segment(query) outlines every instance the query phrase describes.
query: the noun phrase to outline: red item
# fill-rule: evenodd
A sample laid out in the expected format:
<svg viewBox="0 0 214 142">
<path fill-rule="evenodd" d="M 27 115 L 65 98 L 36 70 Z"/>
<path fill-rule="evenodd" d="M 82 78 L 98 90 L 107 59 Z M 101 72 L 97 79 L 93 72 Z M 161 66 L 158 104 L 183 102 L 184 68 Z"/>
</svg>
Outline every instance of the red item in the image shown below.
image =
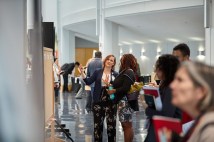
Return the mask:
<svg viewBox="0 0 214 142">
<path fill-rule="evenodd" d="M 186 112 L 182 112 L 182 124 L 188 123 L 189 122 L 193 120 L 192 117 L 189 116 Z"/>
<path fill-rule="evenodd" d="M 159 95 L 159 94 L 158 90 L 146 89 L 142 89 L 144 90 L 144 94 L 147 94 L 152 95 L 156 97 L 160 96 Z"/>
<path fill-rule="evenodd" d="M 172 118 L 168 117 L 160 116 L 154 116 L 152 120 L 153 120 L 153 123 L 155 131 L 156 138 L 157 142 L 160 142 L 160 137 L 158 131 L 164 128 L 164 127 L 173 131 L 179 134 L 182 132 L 182 125 L 179 119 Z"/>
</svg>

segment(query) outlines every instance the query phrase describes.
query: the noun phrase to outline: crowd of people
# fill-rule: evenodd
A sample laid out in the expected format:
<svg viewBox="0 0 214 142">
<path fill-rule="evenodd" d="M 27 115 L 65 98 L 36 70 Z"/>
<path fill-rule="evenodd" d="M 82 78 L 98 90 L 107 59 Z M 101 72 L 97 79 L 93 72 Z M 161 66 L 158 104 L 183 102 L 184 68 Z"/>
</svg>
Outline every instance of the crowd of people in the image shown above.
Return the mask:
<svg viewBox="0 0 214 142">
<path fill-rule="evenodd" d="M 149 106 L 144 102 L 142 101 L 148 121 L 147 129 L 148 133 L 144 142 L 155 142 L 156 140 L 154 127 L 152 119 L 155 116 L 162 116 L 179 119 L 184 123 L 192 121 L 192 122 L 188 131 L 182 134 L 178 134 L 171 130 L 166 128 L 162 128 L 161 132 L 164 137 L 164 142 L 212 142 L 214 138 L 212 132 L 214 129 L 214 90 L 212 86 L 214 78 L 214 67 L 198 62 L 190 61 L 190 50 L 187 44 L 181 43 L 173 48 L 172 54 L 161 55 L 157 60 L 155 64 L 155 73 L 160 82 L 161 83 L 151 82 L 150 85 L 159 88 L 160 96 L 162 103 L 162 110 L 157 110 Z M 90 86 L 91 92 L 87 97 L 87 102 L 86 107 L 87 111 L 93 113 L 94 121 L 94 142 L 102 142 L 103 128 L 104 120 L 106 117 L 108 141 L 111 142 L 116 142 L 116 126 L 117 112 L 124 134 L 124 142 L 132 142 L 134 135 L 132 124 L 132 113 L 139 110 L 137 99 L 131 102 L 128 98 L 130 88 L 138 79 L 140 75 L 139 70 L 139 65 L 136 58 L 131 54 L 125 54 L 120 58 L 119 65 L 119 71 L 115 71 L 116 59 L 115 55 L 109 55 L 102 60 L 102 53 L 98 51 L 95 53 L 95 57 L 89 60 L 87 64 L 86 69 L 77 62 L 70 65 L 70 73 L 76 65 L 78 68 L 84 83 Z M 67 71 L 63 71 L 63 66 L 60 71 L 66 79 L 68 73 Z M 55 87 L 59 87 L 57 83 Z"/>
</svg>

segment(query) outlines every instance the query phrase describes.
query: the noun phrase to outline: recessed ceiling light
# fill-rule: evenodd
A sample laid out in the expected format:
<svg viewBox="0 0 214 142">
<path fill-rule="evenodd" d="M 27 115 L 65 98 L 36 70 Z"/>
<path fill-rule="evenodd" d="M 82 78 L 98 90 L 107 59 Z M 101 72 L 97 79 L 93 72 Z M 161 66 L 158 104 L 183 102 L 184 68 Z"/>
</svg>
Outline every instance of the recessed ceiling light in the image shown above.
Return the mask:
<svg viewBox="0 0 214 142">
<path fill-rule="evenodd" d="M 161 52 L 161 48 L 159 47 L 157 47 L 157 51 L 158 53 Z"/>
<path fill-rule="evenodd" d="M 180 40 L 172 38 L 168 38 L 167 40 L 173 42 L 180 42 Z"/>
<path fill-rule="evenodd" d="M 139 44 L 143 44 L 144 42 L 137 40 L 136 40 L 132 42 Z"/>
<path fill-rule="evenodd" d="M 199 37 L 190 37 L 191 40 L 198 41 L 204 41 L 204 39 Z"/>
<path fill-rule="evenodd" d="M 198 51 L 204 51 L 205 50 L 203 46 L 199 46 Z"/>
<path fill-rule="evenodd" d="M 121 48 L 120 51 L 121 55 L 123 52 L 123 50 Z"/>
<path fill-rule="evenodd" d="M 148 41 L 155 43 L 160 43 L 160 41 L 151 39 L 151 40 Z"/>
<path fill-rule="evenodd" d="M 122 46 L 121 42 L 120 44 L 119 42 L 118 46 Z"/>
<path fill-rule="evenodd" d="M 122 43 L 127 45 L 131 45 L 131 43 L 129 42 L 123 41 Z"/>
<path fill-rule="evenodd" d="M 145 48 L 142 48 L 141 51 L 142 52 L 144 53 L 145 52 Z"/>
</svg>

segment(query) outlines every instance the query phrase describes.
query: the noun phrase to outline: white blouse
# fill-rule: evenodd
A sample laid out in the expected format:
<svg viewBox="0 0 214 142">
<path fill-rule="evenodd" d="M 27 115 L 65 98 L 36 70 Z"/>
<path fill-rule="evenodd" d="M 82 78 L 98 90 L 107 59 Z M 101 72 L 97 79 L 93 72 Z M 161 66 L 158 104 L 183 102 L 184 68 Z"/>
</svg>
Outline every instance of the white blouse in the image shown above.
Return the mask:
<svg viewBox="0 0 214 142">
<path fill-rule="evenodd" d="M 107 86 L 106 82 L 107 83 L 109 84 L 111 80 L 111 77 L 113 82 L 115 78 L 112 73 L 112 76 L 111 74 L 107 74 L 103 73 L 102 79 L 101 83 L 102 81 L 102 86 Z"/>
</svg>

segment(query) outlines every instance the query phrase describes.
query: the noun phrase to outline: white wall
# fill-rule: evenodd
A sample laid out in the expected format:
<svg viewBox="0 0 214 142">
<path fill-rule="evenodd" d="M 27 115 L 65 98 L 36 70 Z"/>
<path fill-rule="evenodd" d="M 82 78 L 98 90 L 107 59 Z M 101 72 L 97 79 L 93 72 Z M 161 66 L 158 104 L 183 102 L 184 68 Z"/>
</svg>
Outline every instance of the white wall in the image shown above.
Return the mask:
<svg viewBox="0 0 214 142">
<path fill-rule="evenodd" d="M 99 48 L 99 47 L 98 43 L 97 43 L 80 38 L 76 37 L 75 38 L 75 47 L 78 48 L 92 48 L 96 47 Z"/>
<path fill-rule="evenodd" d="M 119 26 L 119 42 L 122 43 L 124 41 L 132 42 L 134 40 L 136 40 L 141 41 L 143 36 L 143 35 L 139 33 L 135 33 L 137 32 L 131 30 L 126 27 L 122 26 Z M 130 41 L 131 39 L 132 41 Z"/>
<path fill-rule="evenodd" d="M 214 47 L 213 49 L 214 45 L 214 3 L 213 1 L 211 5 L 210 3 L 210 18 L 209 16 L 210 22 L 210 26 L 207 28 L 206 29 L 205 35 L 206 39 L 206 63 L 210 65 L 214 65 Z"/>
<path fill-rule="evenodd" d="M 75 36 L 74 32 L 64 29 L 62 31 L 62 39 L 60 51 L 60 56 L 59 60 L 61 65 L 63 65 L 65 63 L 70 63 L 75 61 Z"/>
<path fill-rule="evenodd" d="M 140 44 L 124 45 L 121 46 L 122 52 L 123 50 L 122 54 L 130 53 L 130 50 L 132 50 L 132 54 L 137 58 L 138 62 L 140 65 L 141 73 L 142 75 L 149 74 L 153 71 L 153 67 L 158 57 L 157 56 L 157 48 L 160 48 L 161 50 L 161 54 L 171 54 L 174 46 L 178 44 L 177 43 L 167 42 L 159 44 L 155 43 Z M 186 42 L 190 48 L 191 54 L 191 60 L 198 60 L 198 50 L 200 47 L 204 47 L 204 43 L 203 42 L 193 41 L 188 41 L 190 42 Z M 143 48 L 145 50 L 144 55 L 145 56 L 141 57 L 141 52 Z"/>
<path fill-rule="evenodd" d="M 58 24 L 58 17 L 57 19 L 58 13 L 58 9 L 57 7 L 58 3 L 57 1 L 59 0 L 42 0 L 42 11 L 43 21 L 46 22 L 54 22 L 54 26 L 55 26 L 57 30 Z"/>
<path fill-rule="evenodd" d="M 89 9 L 97 7 L 96 6 L 96 0 L 62 0 L 60 1 L 61 3 L 61 11 L 62 17 L 64 17 L 70 14 L 75 13 Z"/>
<path fill-rule="evenodd" d="M 138 12 L 153 11 L 167 9 L 182 7 L 194 6 L 203 4 L 203 0 L 186 0 L 174 1 L 170 0 L 156 1 L 151 0 L 151 2 L 143 3 L 144 0 L 105 0 L 107 8 L 106 9 L 105 14 L 106 18 L 110 18 L 114 16 L 137 13 Z M 61 28 L 63 28 L 63 26 L 74 25 L 80 23 L 84 21 L 95 19 L 96 11 L 95 9 L 96 5 L 96 0 L 92 0 L 88 1 L 84 0 L 60 0 L 60 16 L 62 23 Z M 150 73 L 152 70 L 152 65 L 150 65 L 155 63 L 155 59 L 148 59 L 156 56 L 156 49 L 154 49 L 158 46 L 154 43 L 149 43 L 144 45 L 146 50 L 145 55 L 147 54 L 148 58 L 144 59 L 143 63 L 145 64 L 145 69 L 143 65 L 142 68 L 144 74 Z M 132 39 L 141 40 L 142 35 L 140 35 L 131 31 L 123 31 L 123 33 L 119 33 L 119 42 L 122 36 L 124 40 L 127 34 L 128 36 L 128 34 L 135 38 Z M 172 43 L 166 42 L 168 43 L 163 43 L 161 44 L 162 48 L 162 53 L 171 53 L 171 48 L 175 45 Z M 137 58 L 138 58 L 139 62 L 142 62 L 139 55 L 141 50 L 142 49 L 138 48 L 132 53 L 136 54 Z M 192 52 L 192 57 L 194 60 L 197 53 L 197 50 L 191 48 Z M 113 53 L 118 55 L 119 49 L 114 48 L 114 50 L 110 49 Z M 198 45 L 191 43 L 190 46 L 195 47 Z M 141 5 L 145 6 L 144 7 L 143 10 Z M 64 41 L 63 39 L 59 42 Z M 131 4 L 131 3 L 135 3 L 136 4 Z M 60 47 L 63 48 L 65 47 Z M 137 47 L 132 47 L 135 48 Z M 123 49 L 126 50 L 128 49 Z M 105 52 L 108 53 L 110 52 Z"/>
<path fill-rule="evenodd" d="M 139 2 L 149 1 L 151 0 L 106 0 L 105 3 L 107 7 L 110 6 L 114 6 L 127 4 Z"/>
</svg>

